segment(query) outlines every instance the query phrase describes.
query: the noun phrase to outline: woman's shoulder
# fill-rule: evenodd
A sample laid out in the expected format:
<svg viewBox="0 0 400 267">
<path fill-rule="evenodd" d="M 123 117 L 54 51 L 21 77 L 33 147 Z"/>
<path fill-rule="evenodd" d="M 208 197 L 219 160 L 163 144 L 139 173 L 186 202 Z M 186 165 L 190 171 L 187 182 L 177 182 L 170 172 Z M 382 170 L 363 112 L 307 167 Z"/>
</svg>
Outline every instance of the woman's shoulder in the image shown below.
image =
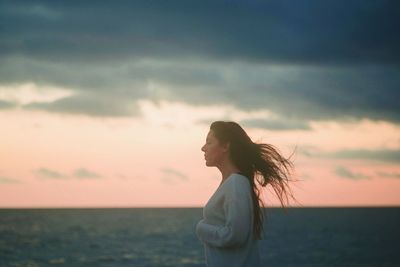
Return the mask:
<svg viewBox="0 0 400 267">
<path fill-rule="evenodd" d="M 229 186 L 241 189 L 248 189 L 250 188 L 250 184 L 249 179 L 245 176 L 239 173 L 234 173 L 232 174 L 231 174 L 227 181 L 228 184 L 229 182 Z"/>
</svg>

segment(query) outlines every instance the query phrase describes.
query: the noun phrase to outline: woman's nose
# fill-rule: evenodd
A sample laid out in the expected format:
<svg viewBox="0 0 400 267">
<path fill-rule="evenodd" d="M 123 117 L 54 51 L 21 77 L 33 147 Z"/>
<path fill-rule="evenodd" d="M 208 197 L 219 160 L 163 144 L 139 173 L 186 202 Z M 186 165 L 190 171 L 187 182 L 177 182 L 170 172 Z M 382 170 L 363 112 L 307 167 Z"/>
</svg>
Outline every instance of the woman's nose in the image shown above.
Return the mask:
<svg viewBox="0 0 400 267">
<path fill-rule="evenodd" d="M 201 148 L 201 151 L 205 152 L 204 146 L 205 148 L 204 144 Z"/>
</svg>

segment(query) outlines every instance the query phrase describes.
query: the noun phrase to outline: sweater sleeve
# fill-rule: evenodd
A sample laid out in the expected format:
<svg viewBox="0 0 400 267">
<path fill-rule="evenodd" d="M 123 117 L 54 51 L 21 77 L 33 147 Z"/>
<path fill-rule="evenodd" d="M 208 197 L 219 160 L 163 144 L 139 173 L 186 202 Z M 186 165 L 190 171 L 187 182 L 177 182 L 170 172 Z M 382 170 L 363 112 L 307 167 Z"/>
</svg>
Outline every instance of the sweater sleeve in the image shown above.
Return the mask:
<svg viewBox="0 0 400 267">
<path fill-rule="evenodd" d="M 223 207 L 225 218 L 225 225 L 215 225 L 207 224 L 203 219 L 197 224 L 196 231 L 199 238 L 202 242 L 215 247 L 230 247 L 239 246 L 245 243 L 250 233 L 251 227 L 251 196 L 249 196 L 248 188 L 243 188 L 243 183 L 242 185 L 236 181 L 233 181 L 227 188 L 226 195 Z"/>
</svg>

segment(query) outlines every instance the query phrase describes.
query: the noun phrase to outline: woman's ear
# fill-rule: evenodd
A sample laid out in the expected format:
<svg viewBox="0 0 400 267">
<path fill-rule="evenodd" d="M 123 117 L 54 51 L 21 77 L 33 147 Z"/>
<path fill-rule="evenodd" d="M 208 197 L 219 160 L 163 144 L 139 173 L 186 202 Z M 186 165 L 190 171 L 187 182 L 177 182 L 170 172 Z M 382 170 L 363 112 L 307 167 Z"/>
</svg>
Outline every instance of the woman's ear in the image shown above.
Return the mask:
<svg viewBox="0 0 400 267">
<path fill-rule="evenodd" d="M 224 152 L 228 152 L 230 149 L 230 143 L 228 142 L 223 145 Z"/>
</svg>

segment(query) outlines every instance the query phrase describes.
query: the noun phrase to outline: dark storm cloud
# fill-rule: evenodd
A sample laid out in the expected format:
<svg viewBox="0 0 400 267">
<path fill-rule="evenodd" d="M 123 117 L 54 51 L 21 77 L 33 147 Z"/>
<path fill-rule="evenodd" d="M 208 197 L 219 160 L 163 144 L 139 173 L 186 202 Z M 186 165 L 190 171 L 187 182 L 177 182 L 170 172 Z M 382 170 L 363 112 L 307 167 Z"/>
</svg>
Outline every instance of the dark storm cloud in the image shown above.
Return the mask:
<svg viewBox="0 0 400 267">
<path fill-rule="evenodd" d="M 230 68 L 220 70 L 220 75 L 222 82 L 213 86 L 200 86 L 193 90 L 186 90 L 176 87 L 174 98 L 194 104 L 199 103 L 205 103 L 217 105 L 221 103 L 230 104 L 245 110 L 254 110 L 262 108 L 267 108 L 285 117 L 300 120 L 299 124 L 302 124 L 301 120 L 339 119 L 362 118 L 380 119 L 398 122 L 400 121 L 400 114 L 397 101 L 400 97 L 400 72 L 387 67 L 360 66 L 356 68 L 346 67 L 288 67 L 284 68 L 264 66 L 245 66 L 231 65 Z"/>
<path fill-rule="evenodd" d="M 26 107 L 51 111 L 96 116 L 122 116 L 138 114 L 131 102 L 143 99 L 180 101 L 195 105 L 214 105 L 229 104 L 243 110 L 267 108 L 292 122 L 291 125 L 268 122 L 270 128 L 307 128 L 307 120 L 358 118 L 367 118 L 400 122 L 400 114 L 397 102 L 400 97 L 400 38 L 397 33 L 400 4 L 396 1 L 313 1 L 179 1 L 98 1 L 95 5 L 89 1 L 0 1 L 0 82 L 4 84 L 27 82 L 65 87 L 75 91 L 76 95 L 50 103 L 33 103 Z"/>
<path fill-rule="evenodd" d="M 50 0 L 46 1 L 1 1 L 1 54 L 24 54 L 35 57 L 56 60 L 60 57 L 64 60 L 91 60 L 130 57 L 134 58 L 151 57 L 173 58 L 177 57 L 196 56 L 229 60 L 246 60 L 260 62 L 319 63 L 323 64 L 364 62 L 373 63 L 398 63 L 400 59 L 399 47 L 400 39 L 397 30 L 400 5 L 397 1 L 316 1 L 209 1 L 95 1 L 59 1 Z"/>
</svg>

